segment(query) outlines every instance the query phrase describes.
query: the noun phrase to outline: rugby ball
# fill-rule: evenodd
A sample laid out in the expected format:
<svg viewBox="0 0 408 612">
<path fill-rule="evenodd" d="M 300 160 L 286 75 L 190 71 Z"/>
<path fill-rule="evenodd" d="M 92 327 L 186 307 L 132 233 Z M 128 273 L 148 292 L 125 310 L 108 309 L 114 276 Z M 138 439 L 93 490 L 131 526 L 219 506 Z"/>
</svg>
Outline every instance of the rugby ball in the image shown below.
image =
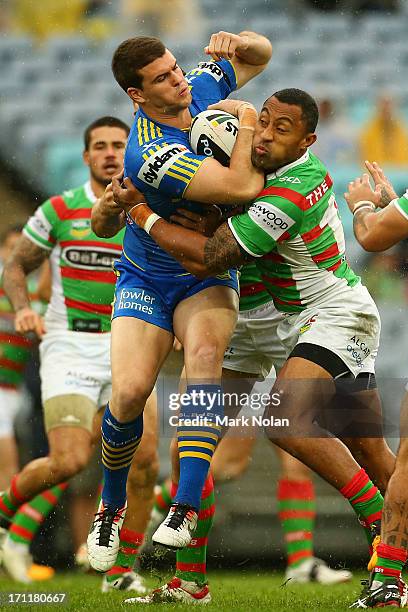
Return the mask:
<svg viewBox="0 0 408 612">
<path fill-rule="evenodd" d="M 194 152 L 198 154 L 213 157 L 223 165 L 228 167 L 231 154 L 236 138 L 238 132 L 239 122 L 237 118 L 230 114 L 219 110 L 205 110 L 196 115 L 192 122 L 190 130 L 190 143 Z"/>
</svg>

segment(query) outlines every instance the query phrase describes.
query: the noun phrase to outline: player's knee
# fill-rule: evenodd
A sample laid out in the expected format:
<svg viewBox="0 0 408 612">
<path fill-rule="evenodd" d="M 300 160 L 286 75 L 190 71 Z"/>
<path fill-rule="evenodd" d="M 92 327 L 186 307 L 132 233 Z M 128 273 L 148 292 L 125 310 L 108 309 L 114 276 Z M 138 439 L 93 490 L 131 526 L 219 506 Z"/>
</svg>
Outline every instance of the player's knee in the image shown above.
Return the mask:
<svg viewBox="0 0 408 612">
<path fill-rule="evenodd" d="M 140 381 L 130 381 L 125 384 L 119 385 L 114 389 L 112 391 L 112 407 L 115 406 L 115 412 L 114 416 L 119 420 L 124 419 L 122 420 L 134 419 L 137 415 L 141 413 L 152 390 L 150 386 Z"/>
<path fill-rule="evenodd" d="M 138 451 L 134 457 L 129 474 L 127 486 L 131 489 L 140 492 L 141 488 L 153 489 L 153 488 L 156 483 L 159 471 L 159 460 L 158 453 L 154 450 L 147 449 L 139 454 Z"/>
<path fill-rule="evenodd" d="M 219 358 L 219 347 L 217 341 L 214 339 L 207 339 L 193 347 L 189 351 L 189 359 L 190 363 L 197 364 L 201 367 L 207 368 L 218 364 Z"/>
<path fill-rule="evenodd" d="M 89 450 L 83 450 L 72 453 L 60 453 L 52 457 L 52 471 L 56 474 L 58 482 L 61 482 L 74 476 L 83 470 L 88 463 L 90 454 Z"/>
</svg>

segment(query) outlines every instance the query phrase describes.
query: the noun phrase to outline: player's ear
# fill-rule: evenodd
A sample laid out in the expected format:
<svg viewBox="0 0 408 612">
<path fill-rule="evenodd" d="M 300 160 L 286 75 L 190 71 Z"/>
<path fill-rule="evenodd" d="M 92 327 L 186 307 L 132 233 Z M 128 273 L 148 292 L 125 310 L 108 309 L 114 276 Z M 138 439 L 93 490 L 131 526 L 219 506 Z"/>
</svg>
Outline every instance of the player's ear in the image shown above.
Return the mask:
<svg viewBox="0 0 408 612">
<path fill-rule="evenodd" d="M 305 148 L 305 149 L 309 147 L 315 143 L 317 139 L 317 135 L 314 133 L 310 133 L 306 135 L 301 143 L 301 148 Z"/>
<path fill-rule="evenodd" d="M 90 164 L 89 152 L 86 148 L 83 152 L 83 160 L 85 164 L 85 165 L 89 166 Z"/>
<path fill-rule="evenodd" d="M 127 93 L 134 103 L 139 104 L 143 104 L 146 100 L 147 99 L 143 96 L 143 92 L 142 90 L 138 88 L 131 87 L 127 89 Z"/>
</svg>

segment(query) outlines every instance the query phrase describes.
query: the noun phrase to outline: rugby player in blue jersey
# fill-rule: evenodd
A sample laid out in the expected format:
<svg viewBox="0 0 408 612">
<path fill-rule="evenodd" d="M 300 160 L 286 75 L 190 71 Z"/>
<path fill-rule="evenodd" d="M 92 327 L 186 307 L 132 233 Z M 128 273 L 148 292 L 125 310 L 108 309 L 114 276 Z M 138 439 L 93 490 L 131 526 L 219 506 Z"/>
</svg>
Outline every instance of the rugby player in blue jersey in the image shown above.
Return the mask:
<svg viewBox="0 0 408 612">
<path fill-rule="evenodd" d="M 168 516 L 153 536 L 153 542 L 177 549 L 188 545 L 196 525 L 201 494 L 220 429 L 214 420 L 222 410 L 220 382 L 223 356 L 236 323 L 238 304 L 238 283 L 236 270 L 202 280 L 189 273 L 174 259 L 157 246 L 147 233 L 114 208 L 98 210 L 95 217 L 102 220 L 100 229 L 95 221 L 94 228 L 98 235 L 112 235 L 127 223 L 122 256 L 116 265 L 117 283 L 112 325 L 112 396 L 102 423 L 104 479 L 102 500 L 88 539 L 90 562 L 95 569 L 106 571 L 115 560 L 119 543 L 119 533 L 126 509 L 126 480 L 132 457 L 142 437 L 144 405 L 153 388 L 159 371 L 172 346 L 174 335 L 184 344 L 189 405 L 183 405 L 178 432 L 180 455 L 180 480 L 178 490 Z M 141 37 L 125 40 L 115 52 L 112 63 L 113 74 L 119 84 L 138 107 L 125 154 L 125 175 L 142 191 L 153 210 L 166 220 L 179 205 L 199 212 L 201 205 L 234 205 L 250 201 L 263 188 L 263 173 L 252 166 L 250 153 L 257 113 L 249 103 L 240 103 L 238 115 L 240 125 L 229 168 L 224 167 L 214 159 L 192 153 L 188 138 L 188 129 L 195 115 L 225 97 L 261 72 L 272 56 L 271 43 L 261 35 L 246 31 L 239 34 L 220 32 L 212 35 L 205 51 L 210 57 L 184 76 L 173 55 L 157 38 Z M 190 426 L 187 420 L 193 416 L 207 417 L 204 426 Z"/>
</svg>

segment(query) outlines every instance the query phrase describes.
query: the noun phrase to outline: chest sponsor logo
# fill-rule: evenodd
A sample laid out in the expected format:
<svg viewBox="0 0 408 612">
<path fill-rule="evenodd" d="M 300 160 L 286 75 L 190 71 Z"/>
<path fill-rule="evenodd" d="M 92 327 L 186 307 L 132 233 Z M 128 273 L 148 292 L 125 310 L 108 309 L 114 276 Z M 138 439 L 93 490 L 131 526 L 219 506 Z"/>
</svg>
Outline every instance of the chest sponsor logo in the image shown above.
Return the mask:
<svg viewBox="0 0 408 612">
<path fill-rule="evenodd" d="M 91 219 L 80 219 L 72 221 L 71 226 L 70 235 L 76 238 L 83 238 L 87 236 L 91 233 Z"/>
<path fill-rule="evenodd" d="M 274 240 L 277 240 L 296 222 L 287 215 L 281 210 L 270 203 L 262 201 L 255 201 L 250 207 L 248 213 L 250 217 L 255 223 L 269 234 Z"/>
<path fill-rule="evenodd" d="M 140 169 L 138 174 L 138 178 L 149 185 L 158 188 L 164 175 L 177 158 L 178 158 L 187 152 L 188 148 L 184 145 L 180 144 L 175 144 L 162 147 L 147 159 Z"/>
<path fill-rule="evenodd" d="M 220 67 L 214 62 L 200 62 L 197 67 L 197 68 L 192 70 L 187 76 L 187 82 L 191 83 L 191 81 L 202 73 L 206 73 L 210 75 L 218 82 L 223 78 L 224 74 Z"/>
<path fill-rule="evenodd" d="M 114 261 L 120 257 L 120 253 L 104 248 L 70 246 L 63 249 L 61 255 L 63 261 L 65 261 L 75 268 L 81 269 L 105 271 L 110 270 L 111 272 Z"/>
</svg>

